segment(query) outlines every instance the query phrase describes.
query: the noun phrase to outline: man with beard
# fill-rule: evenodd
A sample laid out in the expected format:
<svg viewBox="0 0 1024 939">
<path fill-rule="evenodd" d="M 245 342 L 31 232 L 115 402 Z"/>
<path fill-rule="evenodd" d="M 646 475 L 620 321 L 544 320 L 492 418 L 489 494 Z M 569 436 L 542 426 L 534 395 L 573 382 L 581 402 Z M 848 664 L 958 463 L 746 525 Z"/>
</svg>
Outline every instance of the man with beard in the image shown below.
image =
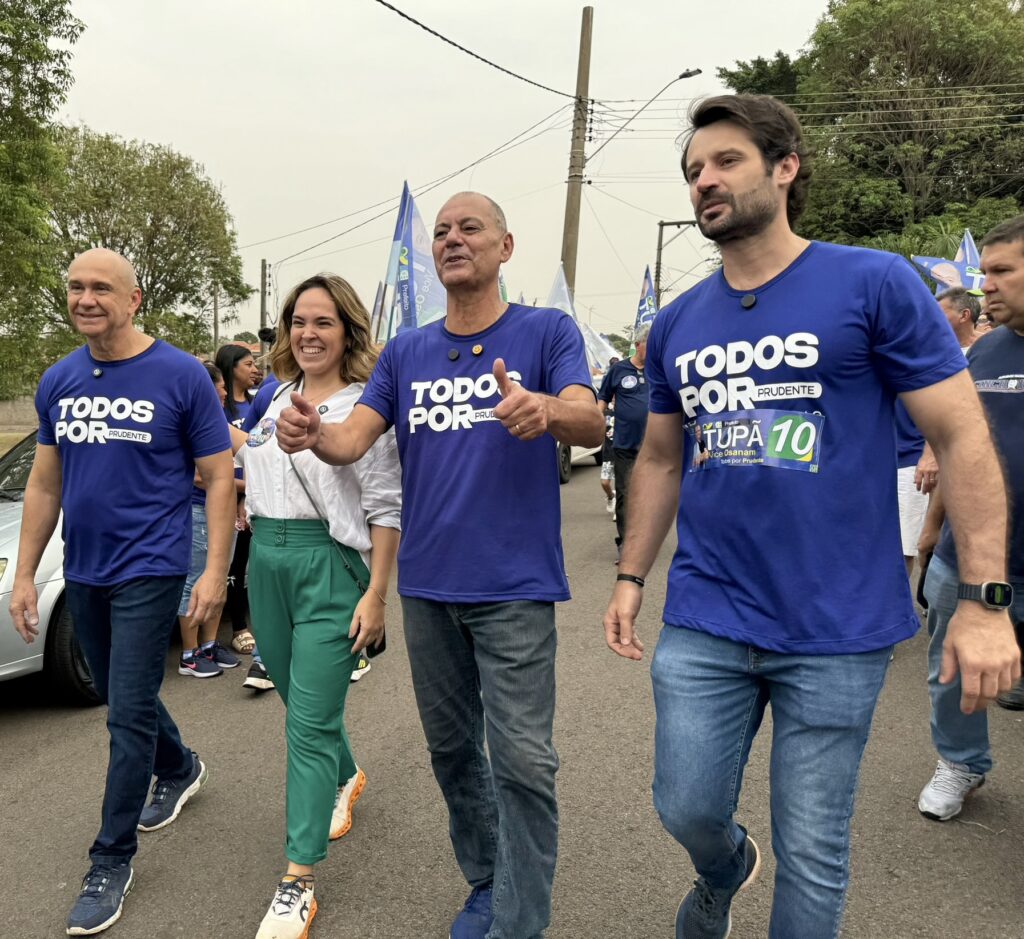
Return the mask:
<svg viewBox="0 0 1024 939">
<path fill-rule="evenodd" d="M 804 204 L 810 174 L 798 121 L 792 111 L 766 95 L 713 97 L 696 105 L 682 160 L 698 225 L 721 249 L 723 268 L 661 311 L 649 337 L 647 363 L 651 413 L 633 477 L 634 498 L 614 592 L 604 621 L 607 644 L 621 656 L 639 660 L 644 648 L 635 631 L 645 578 L 678 508 L 678 546 L 669 572 L 664 621 L 652 667 L 656 715 L 654 799 L 663 825 L 689 852 L 699 877 L 676 913 L 676 939 L 721 939 L 729 934 L 732 897 L 755 878 L 761 862 L 757 845 L 734 819 L 744 765 L 767 704 L 772 705 L 771 806 L 777 874 L 769 937 L 824 939 L 838 935 L 848 879 L 849 830 L 859 765 L 893 645 L 913 635 L 918 626 L 901 557 L 896 500 L 894 406 L 897 396 L 931 443 L 950 486 L 949 513 L 966 584 L 1006 580 L 1006 500 L 1001 486 L 972 487 L 970 480 L 999 478 L 998 461 L 961 352 L 936 303 L 907 262 L 891 254 L 806 241 L 791 230 Z M 981 710 L 1020 675 L 1019 657 L 1006 612 L 962 599 L 948 625 L 944 678 L 961 673 L 963 711 Z M 698 468 L 693 459 L 697 426 L 708 449 Z"/>
</svg>

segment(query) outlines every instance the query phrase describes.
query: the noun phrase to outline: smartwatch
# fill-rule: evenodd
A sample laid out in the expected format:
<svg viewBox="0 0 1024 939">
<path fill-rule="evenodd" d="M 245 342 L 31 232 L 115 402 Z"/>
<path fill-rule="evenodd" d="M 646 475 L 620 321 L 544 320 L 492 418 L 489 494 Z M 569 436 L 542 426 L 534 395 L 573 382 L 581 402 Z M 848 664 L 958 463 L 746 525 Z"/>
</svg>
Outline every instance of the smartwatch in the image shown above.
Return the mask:
<svg viewBox="0 0 1024 939">
<path fill-rule="evenodd" d="M 959 583 L 957 594 L 959 599 L 966 599 L 976 601 L 991 609 L 1006 610 L 1013 604 L 1013 588 L 1009 583 L 990 581 L 979 584 L 971 584 Z"/>
</svg>

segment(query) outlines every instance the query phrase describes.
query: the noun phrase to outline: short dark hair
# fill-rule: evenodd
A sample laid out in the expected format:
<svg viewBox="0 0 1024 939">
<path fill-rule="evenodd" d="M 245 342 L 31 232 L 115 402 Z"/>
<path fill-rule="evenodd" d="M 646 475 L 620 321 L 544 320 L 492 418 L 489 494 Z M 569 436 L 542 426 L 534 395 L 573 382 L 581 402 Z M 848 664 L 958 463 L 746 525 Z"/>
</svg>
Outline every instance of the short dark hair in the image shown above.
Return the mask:
<svg viewBox="0 0 1024 939">
<path fill-rule="evenodd" d="M 941 292 L 936 298 L 939 302 L 946 300 L 959 311 L 969 310 L 973 325 L 977 324 L 981 311 L 981 305 L 978 297 L 972 294 L 966 289 L 962 287 L 953 287 Z"/>
<path fill-rule="evenodd" d="M 1024 240 L 1024 213 L 999 224 L 989 231 L 980 244 L 981 249 L 994 244 L 1011 243 Z"/>
<path fill-rule="evenodd" d="M 792 227 L 805 208 L 811 174 L 810 155 L 804 141 L 799 120 L 793 110 L 776 98 L 766 95 L 736 94 L 710 97 L 694 103 L 689 114 L 691 128 L 683 139 L 682 167 L 685 174 L 688 149 L 695 131 L 721 121 L 731 121 L 745 129 L 761 153 L 768 171 L 789 154 L 796 154 L 800 162 L 800 168 L 787 193 L 787 218 Z"/>
</svg>

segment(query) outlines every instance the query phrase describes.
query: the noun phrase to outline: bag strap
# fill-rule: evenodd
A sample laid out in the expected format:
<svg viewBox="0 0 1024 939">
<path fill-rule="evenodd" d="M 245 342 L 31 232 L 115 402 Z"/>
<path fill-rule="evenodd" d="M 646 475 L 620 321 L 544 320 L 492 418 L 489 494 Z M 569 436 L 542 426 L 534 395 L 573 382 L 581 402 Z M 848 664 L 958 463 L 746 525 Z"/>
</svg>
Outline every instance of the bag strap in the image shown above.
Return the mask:
<svg viewBox="0 0 1024 939">
<path fill-rule="evenodd" d="M 329 524 L 318 502 L 314 497 L 306 481 L 293 460 L 293 456 L 289 452 L 288 457 L 291 467 L 308 499 L 315 511 L 343 563 L 344 567 L 355 583 L 361 594 L 366 594 L 368 587 L 357 574 L 347 558 L 344 548 L 331 534 Z"/>
</svg>

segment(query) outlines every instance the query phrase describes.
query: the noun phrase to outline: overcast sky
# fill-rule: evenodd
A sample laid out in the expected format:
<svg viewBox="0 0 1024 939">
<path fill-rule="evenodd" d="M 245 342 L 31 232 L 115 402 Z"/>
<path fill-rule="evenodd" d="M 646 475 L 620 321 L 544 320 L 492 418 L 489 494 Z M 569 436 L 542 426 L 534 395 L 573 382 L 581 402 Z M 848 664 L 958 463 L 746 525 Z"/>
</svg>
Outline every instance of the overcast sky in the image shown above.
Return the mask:
<svg viewBox="0 0 1024 939">
<path fill-rule="evenodd" d="M 321 225 L 385 200 L 397 201 L 405 178 L 414 190 L 466 165 L 541 121 L 524 142 L 416 199 L 428 228 L 448 194 L 472 187 L 501 202 L 516 240 L 515 254 L 504 270 L 510 294 L 545 301 L 560 259 L 572 101 L 501 74 L 420 29 L 373 0 L 220 0 L 159 4 L 125 0 L 73 0 L 73 11 L 87 26 L 74 51 L 75 84 L 61 116 L 99 131 L 168 145 L 200 162 L 222 189 L 235 220 L 246 279 L 257 287 L 261 257 L 273 262 L 277 302 L 296 281 L 325 269 L 349 278 L 369 307 L 386 265 L 397 210 L 288 261 L 283 259 L 384 211 L 388 205 Z M 586 166 L 576 293 L 577 313 L 601 331 L 617 331 L 634 317 L 645 264 L 654 267 L 658 221 L 692 218 L 676 146 L 690 98 L 719 92 L 715 68 L 781 50 L 797 52 L 826 8 L 825 0 L 792 0 L 783 6 L 758 0 L 724 0 L 712 6 L 668 0 L 607 0 L 595 4 L 590 95 L 600 100 L 593 151 L 608 136 L 609 121 L 624 119 L 684 69 L 701 68 L 703 75 L 676 83 Z M 394 6 L 503 67 L 570 95 L 574 93 L 582 4 L 565 0 L 395 0 Z M 664 250 L 666 301 L 704 274 L 709 247 L 693 229 Z M 241 329 L 258 325 L 258 300 L 241 307 Z M 253 244 L 317 225 L 310 231 L 262 244 Z"/>
</svg>

